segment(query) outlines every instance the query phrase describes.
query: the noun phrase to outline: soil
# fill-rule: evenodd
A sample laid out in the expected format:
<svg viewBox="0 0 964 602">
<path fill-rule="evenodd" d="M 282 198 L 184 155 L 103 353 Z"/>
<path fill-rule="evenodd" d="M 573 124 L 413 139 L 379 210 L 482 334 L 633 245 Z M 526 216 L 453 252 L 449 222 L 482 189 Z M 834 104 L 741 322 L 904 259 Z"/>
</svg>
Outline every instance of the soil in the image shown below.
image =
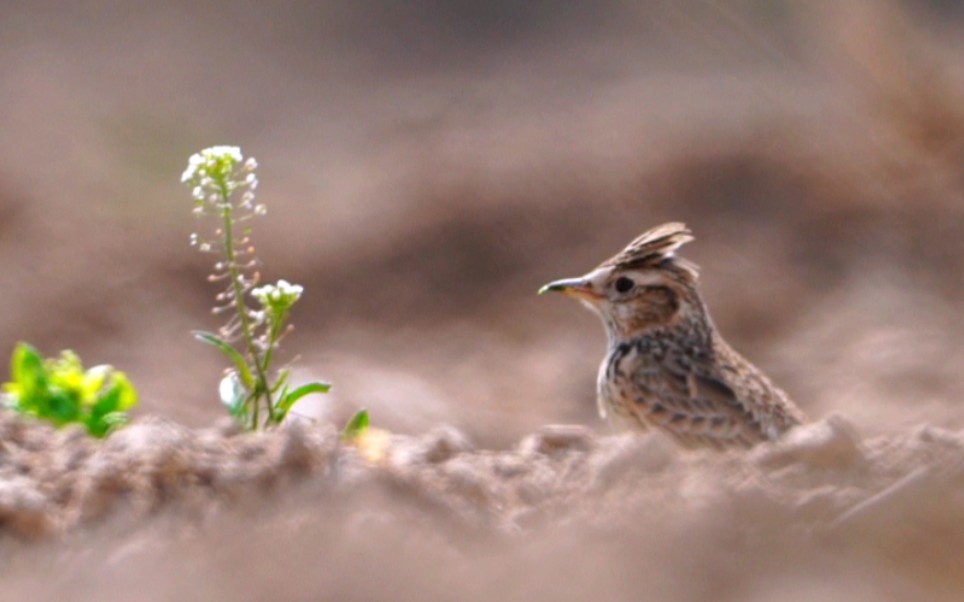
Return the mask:
<svg viewBox="0 0 964 602">
<path fill-rule="evenodd" d="M 958 561 L 964 541 L 964 433 L 926 427 L 893 436 L 866 438 L 838 415 L 794 430 L 783 440 L 744 453 L 683 452 L 662 435 L 597 436 L 584 426 L 547 426 L 505 451 L 480 450 L 458 430 L 445 426 L 418 437 L 377 433 L 345 445 L 334 430 L 296 422 L 269 434 L 232 434 L 229 429 L 193 430 L 168 421 L 144 419 L 100 444 L 71 429 L 57 433 L 6 414 L 0 424 L 3 435 L 0 517 L 8 561 L 2 571 L 5 595 L 13 599 L 126 599 L 149 600 L 202 599 L 530 599 L 672 599 L 677 600 L 957 599 L 964 585 Z"/>
</svg>

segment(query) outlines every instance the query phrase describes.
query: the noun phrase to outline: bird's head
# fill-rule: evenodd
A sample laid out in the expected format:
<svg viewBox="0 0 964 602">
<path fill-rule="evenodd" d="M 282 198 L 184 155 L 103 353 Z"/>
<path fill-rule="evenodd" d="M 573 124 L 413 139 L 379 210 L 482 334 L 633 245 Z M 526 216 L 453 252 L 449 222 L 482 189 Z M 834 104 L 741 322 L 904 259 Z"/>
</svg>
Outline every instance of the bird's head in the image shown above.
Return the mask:
<svg viewBox="0 0 964 602">
<path fill-rule="evenodd" d="M 696 289 L 697 269 L 695 265 L 674 255 L 678 248 L 694 238 L 683 223 L 668 223 L 649 230 L 634 240 L 623 250 L 584 276 L 554 281 L 542 287 L 538 293 L 555 291 L 580 300 L 602 318 L 611 339 L 620 340 L 631 339 L 655 328 L 670 325 L 689 316 L 703 316 L 704 310 Z"/>
</svg>

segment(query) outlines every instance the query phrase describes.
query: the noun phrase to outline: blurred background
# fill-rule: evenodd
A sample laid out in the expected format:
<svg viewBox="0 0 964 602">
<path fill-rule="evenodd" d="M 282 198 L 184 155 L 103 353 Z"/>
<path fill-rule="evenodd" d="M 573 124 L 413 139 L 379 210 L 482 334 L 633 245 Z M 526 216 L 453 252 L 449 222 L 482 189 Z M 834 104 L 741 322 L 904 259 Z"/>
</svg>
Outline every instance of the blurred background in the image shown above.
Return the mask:
<svg viewBox="0 0 964 602">
<path fill-rule="evenodd" d="M 379 426 L 416 434 L 446 421 L 485 445 L 503 446 L 545 422 L 577 422 L 603 428 L 595 414 L 594 381 L 606 340 L 596 318 L 571 301 L 534 295 L 542 283 L 589 270 L 647 228 L 667 220 L 685 220 L 698 237 L 684 253 L 702 267 L 702 288 L 717 324 L 733 345 L 765 369 L 814 417 L 842 412 L 868 436 L 922 423 L 964 428 L 964 321 L 964 9 L 959 2 L 932 0 L 830 2 L 737 0 L 554 2 L 540 0 L 300 2 L 37 2 L 0 5 L 0 354 L 26 339 L 49 355 L 70 347 L 89 364 L 110 363 L 127 372 L 141 391 L 140 413 L 165 416 L 199 427 L 224 416 L 215 395 L 223 359 L 188 333 L 220 325 L 210 311 L 217 288 L 205 280 L 213 259 L 190 248 L 192 198 L 178 180 L 190 154 L 215 143 L 237 145 L 260 162 L 259 200 L 270 209 L 254 228 L 266 282 L 284 278 L 306 286 L 284 352 L 299 359 L 297 377 L 330 379 L 335 392 L 306 410 L 338 422 L 365 405 Z"/>
</svg>

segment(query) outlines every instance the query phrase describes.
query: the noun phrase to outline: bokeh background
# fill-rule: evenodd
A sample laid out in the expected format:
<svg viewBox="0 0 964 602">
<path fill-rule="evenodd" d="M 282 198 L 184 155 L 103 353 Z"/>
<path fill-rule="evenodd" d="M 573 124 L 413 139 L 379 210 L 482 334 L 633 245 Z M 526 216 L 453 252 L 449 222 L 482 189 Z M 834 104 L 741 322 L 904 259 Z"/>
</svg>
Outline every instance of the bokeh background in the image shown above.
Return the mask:
<svg viewBox="0 0 964 602">
<path fill-rule="evenodd" d="M 597 319 L 567 299 L 535 297 L 541 283 L 587 271 L 645 229 L 667 220 L 685 220 L 698 237 L 684 253 L 703 267 L 702 287 L 718 325 L 734 346 L 764 368 L 814 417 L 840 412 L 870 436 L 922 423 L 963 427 L 964 299 L 964 11 L 960 3 L 934 0 L 817 2 L 739 0 L 664 2 L 437 1 L 287 2 L 37 2 L 0 6 L 0 353 L 27 339 L 49 354 L 71 347 L 89 363 L 110 363 L 129 373 L 142 394 L 139 410 L 199 427 L 223 417 L 215 392 L 223 362 L 216 352 L 193 341 L 189 330 L 219 325 L 209 312 L 217 289 L 205 280 L 212 259 L 190 249 L 191 199 L 178 179 L 190 154 L 212 144 L 235 144 L 260 161 L 260 200 L 270 208 L 254 232 L 266 280 L 288 279 L 306 286 L 285 351 L 298 359 L 298 377 L 333 381 L 334 394 L 304 411 L 334 422 L 365 405 L 380 426 L 415 434 L 443 422 L 455 425 L 484 445 L 504 446 L 545 422 L 579 422 L 601 428 L 595 415 L 594 379 L 605 341 Z"/>
</svg>

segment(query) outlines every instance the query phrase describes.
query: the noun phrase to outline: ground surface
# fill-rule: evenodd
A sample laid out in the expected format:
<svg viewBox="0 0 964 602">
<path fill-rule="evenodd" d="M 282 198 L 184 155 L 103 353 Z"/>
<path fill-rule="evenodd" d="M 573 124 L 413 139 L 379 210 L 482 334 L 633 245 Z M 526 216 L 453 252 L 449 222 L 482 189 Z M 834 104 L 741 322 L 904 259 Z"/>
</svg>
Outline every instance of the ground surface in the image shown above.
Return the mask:
<svg viewBox="0 0 964 602">
<path fill-rule="evenodd" d="M 960 599 L 960 433 L 964 426 L 964 18 L 957 3 L 930 0 L 827 2 L 595 2 L 584 6 L 535 1 L 366 3 L 312 2 L 90 2 L 71 7 L 55 0 L 0 5 L 0 357 L 25 339 L 49 355 L 70 347 L 89 364 L 112 363 L 130 376 L 142 395 L 133 426 L 102 445 L 65 432 L 0 420 L 1 591 L 32 599 L 263 599 L 276 591 L 294 599 L 500 598 L 623 599 Z M 566 299 L 534 296 L 544 282 L 585 272 L 648 227 L 669 220 L 686 221 L 697 237 L 684 254 L 701 267 L 701 287 L 717 325 L 731 344 L 770 374 L 817 423 L 792 452 L 761 448 L 744 455 L 680 454 L 657 439 L 612 439 L 595 414 L 594 378 L 605 344 L 597 319 Z M 254 232 L 266 280 L 286 279 L 306 285 L 283 358 L 299 357 L 295 378 L 331 380 L 333 393 L 298 409 L 315 418 L 312 429 L 251 437 L 225 437 L 215 393 L 224 360 L 189 336 L 192 329 L 216 329 L 209 260 L 190 249 L 190 192 L 177 182 L 190 154 L 211 144 L 237 144 L 260 161 L 260 199 L 269 210 Z M 365 405 L 377 426 L 396 434 L 399 451 L 370 466 L 335 442 L 332 428 Z M 586 427 L 566 451 L 543 454 L 531 434 L 558 422 Z M 444 424 L 464 436 L 430 435 Z"/>
<path fill-rule="evenodd" d="M 864 438 L 845 420 L 837 416 L 793 431 L 783 442 L 733 454 L 681 452 L 662 435 L 598 437 L 582 426 L 549 426 L 502 453 L 478 449 L 459 431 L 443 427 L 420 437 L 388 436 L 359 447 L 341 445 L 334 431 L 296 424 L 268 435 L 231 435 L 214 430 L 196 431 L 168 422 L 148 420 L 125 429 L 105 444 L 94 444 L 77 433 L 56 434 L 5 415 L 1 424 L 5 444 L 0 461 L 0 515 L 6 559 L 0 577 L 10 599 L 55 600 L 137 599 L 142 600 L 384 599 L 507 599 L 802 600 L 959 599 L 964 583 L 958 560 L 964 551 L 964 433 L 926 427 L 888 437 Z"/>
</svg>

